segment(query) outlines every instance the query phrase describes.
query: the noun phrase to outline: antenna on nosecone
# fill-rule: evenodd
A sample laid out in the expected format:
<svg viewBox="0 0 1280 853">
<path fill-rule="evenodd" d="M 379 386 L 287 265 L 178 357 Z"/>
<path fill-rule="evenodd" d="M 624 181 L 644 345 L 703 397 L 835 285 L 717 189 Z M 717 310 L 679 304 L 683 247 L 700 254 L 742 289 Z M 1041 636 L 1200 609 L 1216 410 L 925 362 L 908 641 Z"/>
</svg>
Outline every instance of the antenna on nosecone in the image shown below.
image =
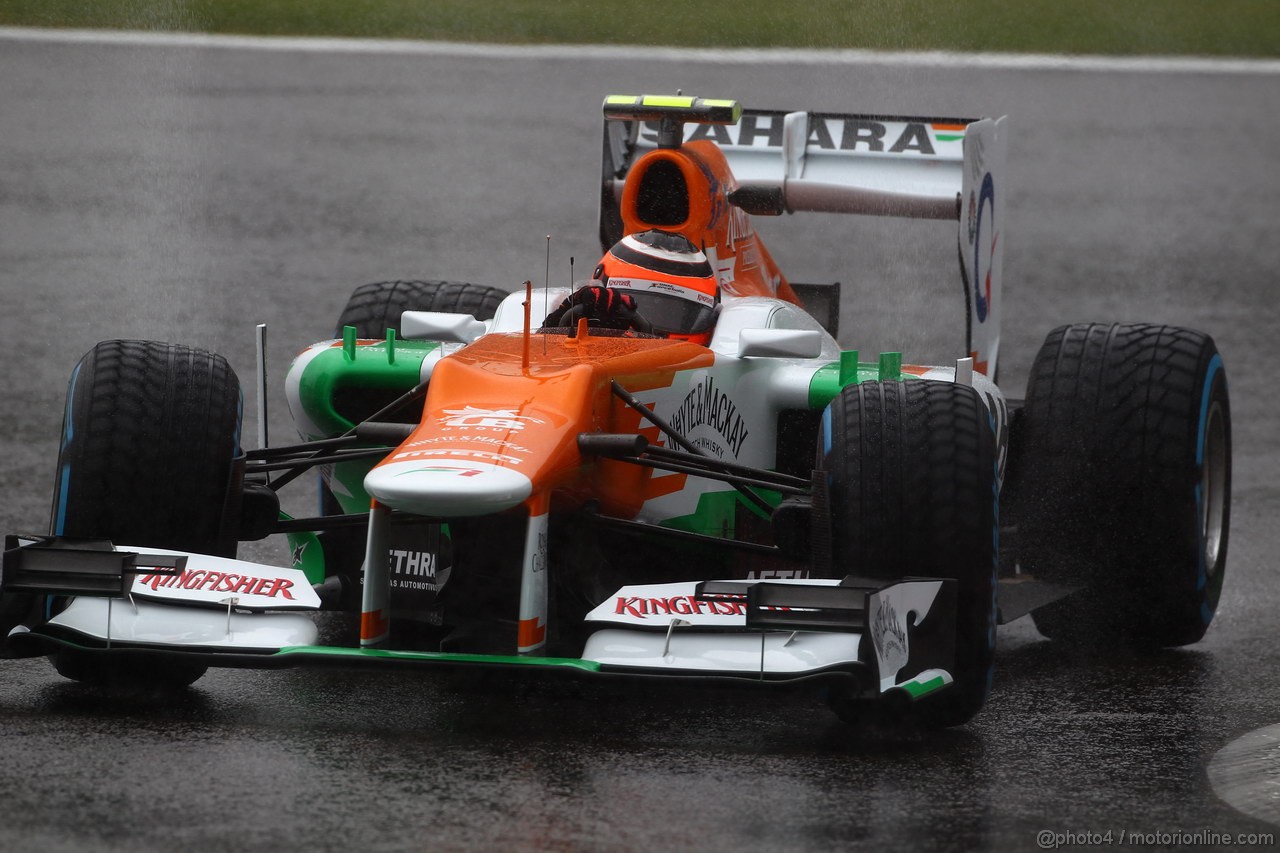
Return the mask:
<svg viewBox="0 0 1280 853">
<path fill-rule="evenodd" d="M 551 242 L 552 238 L 549 233 L 546 237 L 546 254 L 544 276 L 544 305 L 543 309 L 544 315 L 549 309 L 549 276 L 550 256 Z M 544 357 L 547 353 L 547 339 L 544 333 L 543 337 L 544 345 Z"/>
<path fill-rule="evenodd" d="M 546 237 L 546 253 L 544 275 L 544 302 L 549 300 L 549 276 L 550 256 L 552 236 L 549 233 Z M 544 304 L 544 308 L 548 307 Z"/>
</svg>

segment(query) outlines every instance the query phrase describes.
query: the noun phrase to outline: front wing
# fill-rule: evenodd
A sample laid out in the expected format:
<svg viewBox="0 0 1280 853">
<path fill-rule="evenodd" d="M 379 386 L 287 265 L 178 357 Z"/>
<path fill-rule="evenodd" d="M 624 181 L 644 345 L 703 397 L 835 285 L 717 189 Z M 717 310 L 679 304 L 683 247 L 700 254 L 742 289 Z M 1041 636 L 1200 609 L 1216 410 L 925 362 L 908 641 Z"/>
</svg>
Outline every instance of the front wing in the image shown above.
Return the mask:
<svg viewBox="0 0 1280 853">
<path fill-rule="evenodd" d="M 36 542 L 6 553 L 5 585 L 48 595 L 78 594 L 63 611 L 42 623 L 15 629 L 8 637 L 9 654 L 29 655 L 71 650 L 79 654 L 179 658 L 212 666 L 275 668 L 298 666 L 380 667 L 409 665 L 443 670 L 482 667 L 581 677 L 602 676 L 781 685 L 832 681 L 867 698 L 899 692 L 916 699 L 953 683 L 955 581 L 923 578 L 889 582 L 863 580 L 705 581 L 622 587 L 585 617 L 589 633 L 580 658 L 468 654 L 320 645 L 314 615 L 320 600 L 305 596 L 295 571 L 196 554 L 161 555 L 148 549 L 104 551 L 101 545 L 86 549 Z M 249 596 L 223 595 L 222 587 L 293 590 L 289 612 L 271 608 Z M 97 576 L 119 574 L 118 580 L 98 586 L 111 592 L 63 589 L 79 567 L 92 564 Z M 181 563 L 171 582 L 157 580 L 150 563 Z"/>
</svg>

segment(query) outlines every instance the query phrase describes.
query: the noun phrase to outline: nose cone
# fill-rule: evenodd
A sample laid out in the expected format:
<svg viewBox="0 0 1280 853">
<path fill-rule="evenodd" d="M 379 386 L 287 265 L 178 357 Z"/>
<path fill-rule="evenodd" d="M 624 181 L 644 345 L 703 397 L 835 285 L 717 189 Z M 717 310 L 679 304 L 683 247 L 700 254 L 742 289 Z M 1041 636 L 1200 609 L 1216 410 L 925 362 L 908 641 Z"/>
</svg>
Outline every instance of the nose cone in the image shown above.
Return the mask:
<svg viewBox="0 0 1280 853">
<path fill-rule="evenodd" d="M 465 517 L 499 512 L 520 505 L 532 493 L 532 481 L 524 474 L 488 463 L 468 459 L 420 458 L 409 461 L 385 463 L 373 469 L 364 480 L 364 488 L 375 500 L 391 508 L 422 515 L 444 517 Z"/>
</svg>

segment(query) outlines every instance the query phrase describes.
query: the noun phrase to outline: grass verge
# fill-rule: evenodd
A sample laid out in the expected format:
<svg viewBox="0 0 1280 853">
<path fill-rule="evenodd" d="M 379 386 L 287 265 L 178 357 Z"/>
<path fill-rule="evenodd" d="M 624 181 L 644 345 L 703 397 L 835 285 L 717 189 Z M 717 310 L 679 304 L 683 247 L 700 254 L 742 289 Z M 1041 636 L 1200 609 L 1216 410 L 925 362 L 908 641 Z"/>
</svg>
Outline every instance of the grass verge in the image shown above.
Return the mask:
<svg viewBox="0 0 1280 853">
<path fill-rule="evenodd" d="M 774 47 L 981 51 L 1124 55 L 1280 56 L 1280 3 L 1275 0 L 917 0 L 808 0 L 802 3 L 781 3 L 776 0 L 655 0 L 626 3 L 613 0 L 227 0 L 0 0 L 0 25 L 309 36 L 334 36 L 514 43 L 656 44 L 690 47 Z"/>
</svg>

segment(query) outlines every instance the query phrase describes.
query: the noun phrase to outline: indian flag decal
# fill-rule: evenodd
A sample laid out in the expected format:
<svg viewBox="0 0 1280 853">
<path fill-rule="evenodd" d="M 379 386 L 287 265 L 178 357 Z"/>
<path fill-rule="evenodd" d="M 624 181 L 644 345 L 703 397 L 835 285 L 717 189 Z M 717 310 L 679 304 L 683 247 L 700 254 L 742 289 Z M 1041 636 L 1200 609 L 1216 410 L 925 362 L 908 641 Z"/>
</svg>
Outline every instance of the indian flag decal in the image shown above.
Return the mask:
<svg viewBox="0 0 1280 853">
<path fill-rule="evenodd" d="M 937 142 L 951 142 L 963 140 L 966 124 L 959 124 L 938 122 L 934 122 L 930 124 Z"/>
</svg>

